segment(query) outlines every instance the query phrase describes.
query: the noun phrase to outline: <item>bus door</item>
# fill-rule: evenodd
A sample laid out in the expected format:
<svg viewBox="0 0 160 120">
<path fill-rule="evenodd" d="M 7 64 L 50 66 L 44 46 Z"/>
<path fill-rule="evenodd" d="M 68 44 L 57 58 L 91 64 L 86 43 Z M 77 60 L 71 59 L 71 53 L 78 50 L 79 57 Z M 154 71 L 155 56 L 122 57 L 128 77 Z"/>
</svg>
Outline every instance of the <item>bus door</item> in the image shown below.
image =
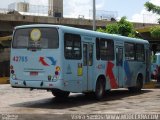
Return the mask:
<svg viewBox="0 0 160 120">
<path fill-rule="evenodd" d="M 93 78 L 93 69 L 94 71 L 93 64 L 93 43 L 83 43 L 83 90 L 86 91 L 92 90 L 92 86 L 93 80 L 92 82 Z"/>
<path fill-rule="evenodd" d="M 116 64 L 117 78 L 118 86 L 121 87 L 123 87 L 123 47 L 119 46 L 117 46 L 116 49 Z"/>
</svg>

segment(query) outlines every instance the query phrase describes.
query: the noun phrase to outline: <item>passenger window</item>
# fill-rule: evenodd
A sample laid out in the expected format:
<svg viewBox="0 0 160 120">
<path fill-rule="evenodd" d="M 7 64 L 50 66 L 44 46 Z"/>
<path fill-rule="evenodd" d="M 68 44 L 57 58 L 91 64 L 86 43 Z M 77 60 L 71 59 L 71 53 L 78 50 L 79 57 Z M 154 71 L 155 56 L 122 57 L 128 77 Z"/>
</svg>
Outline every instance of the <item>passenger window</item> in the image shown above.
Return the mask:
<svg viewBox="0 0 160 120">
<path fill-rule="evenodd" d="M 89 66 L 92 66 L 93 64 L 93 45 L 89 44 L 91 45 L 87 45 L 89 46 L 89 64 L 88 62 Z"/>
<path fill-rule="evenodd" d="M 96 56 L 97 60 L 100 60 L 100 42 L 99 38 L 96 38 Z"/>
<path fill-rule="evenodd" d="M 87 50 L 88 52 L 87 48 L 87 44 L 84 44 L 83 47 L 83 66 L 87 66 L 88 63 L 87 60 L 88 62 L 87 57 Z"/>
<path fill-rule="evenodd" d="M 137 44 L 136 47 L 136 60 L 139 61 L 144 61 L 145 60 L 145 56 L 144 53 L 145 55 L 144 49 L 144 45 L 140 44 Z"/>
<path fill-rule="evenodd" d="M 114 44 L 113 40 L 101 38 L 99 40 L 97 37 L 96 42 L 96 54 L 97 60 L 101 59 L 102 60 L 114 60 Z"/>
<path fill-rule="evenodd" d="M 135 44 L 131 43 L 125 43 L 125 59 L 128 60 L 135 60 Z"/>
<path fill-rule="evenodd" d="M 64 48 L 65 58 L 67 59 L 71 59 L 80 60 L 82 58 L 81 49 L 81 39 L 80 35 L 73 34 L 65 33 L 64 38 Z"/>
</svg>

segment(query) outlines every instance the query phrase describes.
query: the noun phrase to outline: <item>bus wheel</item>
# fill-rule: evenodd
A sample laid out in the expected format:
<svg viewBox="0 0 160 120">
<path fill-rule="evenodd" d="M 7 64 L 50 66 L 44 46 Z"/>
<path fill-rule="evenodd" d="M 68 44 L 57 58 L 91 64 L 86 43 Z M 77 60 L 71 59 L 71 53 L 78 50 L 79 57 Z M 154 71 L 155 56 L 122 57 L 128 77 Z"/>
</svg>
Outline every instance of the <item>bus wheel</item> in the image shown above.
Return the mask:
<svg viewBox="0 0 160 120">
<path fill-rule="evenodd" d="M 96 84 L 95 96 L 97 100 L 101 100 L 103 98 L 105 91 L 105 85 L 103 81 L 103 79 L 99 79 Z"/>
<path fill-rule="evenodd" d="M 138 76 L 137 81 L 137 86 L 136 84 L 137 92 L 141 91 L 141 90 L 143 86 L 143 77 L 142 76 Z"/>
<path fill-rule="evenodd" d="M 140 92 L 143 86 L 143 78 L 140 74 L 137 78 L 137 82 L 135 87 L 130 87 L 127 89 L 131 92 Z"/>
<path fill-rule="evenodd" d="M 67 98 L 69 96 L 70 92 L 58 90 L 52 90 L 52 94 L 57 98 Z"/>
</svg>

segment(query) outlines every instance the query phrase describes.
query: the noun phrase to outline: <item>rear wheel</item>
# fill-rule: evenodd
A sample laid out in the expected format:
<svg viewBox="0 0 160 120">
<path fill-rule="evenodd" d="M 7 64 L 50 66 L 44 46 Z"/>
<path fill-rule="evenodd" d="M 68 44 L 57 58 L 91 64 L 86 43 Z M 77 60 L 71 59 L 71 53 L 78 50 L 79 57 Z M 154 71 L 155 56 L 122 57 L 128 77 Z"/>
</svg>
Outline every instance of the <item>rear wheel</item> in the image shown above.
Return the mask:
<svg viewBox="0 0 160 120">
<path fill-rule="evenodd" d="M 99 100 L 103 98 L 104 97 L 105 89 L 105 83 L 103 79 L 99 79 L 96 84 L 95 96 L 97 100 Z"/>
<path fill-rule="evenodd" d="M 67 98 L 69 96 L 70 92 L 58 90 L 52 90 L 52 94 L 57 98 Z"/>
<path fill-rule="evenodd" d="M 137 91 L 141 91 L 141 90 L 143 87 L 143 77 L 141 76 L 140 75 L 137 79 Z"/>
<path fill-rule="evenodd" d="M 131 92 L 140 92 L 143 86 L 143 78 L 140 74 L 137 78 L 136 86 L 134 87 L 130 87 L 127 89 Z"/>
</svg>

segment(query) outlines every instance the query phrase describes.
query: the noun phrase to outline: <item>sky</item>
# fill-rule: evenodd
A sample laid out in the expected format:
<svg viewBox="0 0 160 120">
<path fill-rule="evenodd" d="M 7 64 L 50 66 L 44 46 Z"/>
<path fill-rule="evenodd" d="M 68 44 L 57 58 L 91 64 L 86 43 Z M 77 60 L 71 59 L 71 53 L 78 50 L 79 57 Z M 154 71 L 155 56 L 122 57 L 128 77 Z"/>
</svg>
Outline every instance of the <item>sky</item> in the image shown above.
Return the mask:
<svg viewBox="0 0 160 120">
<path fill-rule="evenodd" d="M 126 16 L 128 20 L 135 22 L 138 22 L 153 23 L 157 21 L 158 16 L 152 13 L 147 11 L 144 6 L 145 2 L 149 1 L 152 2 L 152 3 L 160 6 L 160 0 L 96 0 L 96 6 L 97 14 L 102 14 L 105 18 L 105 14 L 109 15 L 108 14 L 107 10 L 108 11 L 114 11 L 110 13 L 109 14 L 116 14 L 116 18 L 119 19 L 123 16 Z M 83 16 L 86 18 L 90 18 L 92 14 L 92 4 L 93 0 L 64 0 L 64 17 L 77 18 L 78 18 L 79 15 Z M 7 8 L 8 6 L 8 4 L 15 2 L 21 2 L 23 1 L 28 2 L 33 5 L 39 5 L 48 6 L 48 0 L 6 0 L 2 2 L 1 1 L 0 8 Z"/>
</svg>

